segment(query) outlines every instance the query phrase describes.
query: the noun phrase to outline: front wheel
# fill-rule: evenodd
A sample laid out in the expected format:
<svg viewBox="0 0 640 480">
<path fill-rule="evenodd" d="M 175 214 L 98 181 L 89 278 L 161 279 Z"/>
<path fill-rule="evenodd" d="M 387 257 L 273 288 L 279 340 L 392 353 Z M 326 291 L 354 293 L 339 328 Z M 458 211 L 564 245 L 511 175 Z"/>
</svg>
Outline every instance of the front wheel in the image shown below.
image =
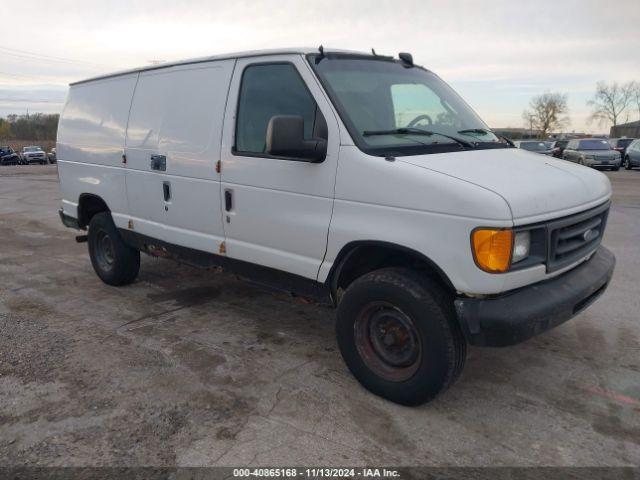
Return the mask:
<svg viewBox="0 0 640 480">
<path fill-rule="evenodd" d="M 103 282 L 115 286 L 120 286 L 132 283 L 138 275 L 140 264 L 140 252 L 125 243 L 119 233 L 109 212 L 102 212 L 94 215 L 89 223 L 88 246 L 92 265 L 96 273 Z"/>
<path fill-rule="evenodd" d="M 632 167 L 631 166 L 630 158 L 627 156 L 625 159 L 625 161 L 624 166 L 626 170 L 631 170 Z"/>
<path fill-rule="evenodd" d="M 403 405 L 417 405 L 430 401 L 452 384 L 462 371 L 466 356 L 466 343 L 457 321 L 453 307 L 453 297 L 436 281 L 425 275 L 408 269 L 388 268 L 371 272 L 353 282 L 342 296 L 337 313 L 336 334 L 341 353 L 350 371 L 363 386 L 375 394 Z"/>
</svg>

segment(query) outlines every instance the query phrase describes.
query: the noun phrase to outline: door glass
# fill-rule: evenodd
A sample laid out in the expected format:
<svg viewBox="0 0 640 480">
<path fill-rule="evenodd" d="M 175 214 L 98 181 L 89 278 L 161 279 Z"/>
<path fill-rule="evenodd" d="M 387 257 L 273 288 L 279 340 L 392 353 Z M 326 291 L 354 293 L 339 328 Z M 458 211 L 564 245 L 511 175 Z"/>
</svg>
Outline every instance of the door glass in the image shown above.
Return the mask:
<svg viewBox="0 0 640 480">
<path fill-rule="evenodd" d="M 270 118 L 277 115 L 293 115 L 302 116 L 304 120 L 304 134 L 306 139 L 312 138 L 316 111 L 316 104 L 303 81 L 293 65 L 289 64 L 268 64 L 248 66 L 244 71 L 241 84 L 236 127 L 236 151 L 251 153 L 266 153 L 266 132 Z"/>
</svg>

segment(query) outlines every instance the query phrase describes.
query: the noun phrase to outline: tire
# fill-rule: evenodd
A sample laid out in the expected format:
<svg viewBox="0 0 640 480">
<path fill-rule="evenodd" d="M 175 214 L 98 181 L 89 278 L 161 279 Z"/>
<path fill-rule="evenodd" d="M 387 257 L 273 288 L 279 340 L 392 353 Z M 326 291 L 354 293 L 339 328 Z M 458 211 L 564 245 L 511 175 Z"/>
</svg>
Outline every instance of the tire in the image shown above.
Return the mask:
<svg viewBox="0 0 640 480">
<path fill-rule="evenodd" d="M 610 170 L 615 171 L 619 171 L 620 167 L 614 167 Z"/>
<path fill-rule="evenodd" d="M 414 406 L 430 401 L 455 382 L 462 370 L 466 359 L 466 343 L 457 321 L 453 306 L 453 296 L 435 280 L 418 272 L 401 268 L 388 268 L 372 272 L 354 281 L 343 295 L 337 310 L 336 335 L 341 354 L 351 372 L 362 385 L 374 394 L 403 405 Z"/>
<path fill-rule="evenodd" d="M 630 160 L 630 159 L 628 156 L 625 158 L 624 167 L 626 170 L 631 170 L 632 168 Z"/>
<path fill-rule="evenodd" d="M 88 242 L 89 253 L 92 265 L 97 275 L 104 283 L 115 286 L 120 286 L 132 283 L 138 275 L 140 264 L 140 251 L 125 244 L 116 227 L 109 212 L 102 212 L 94 215 L 89 223 Z"/>
</svg>

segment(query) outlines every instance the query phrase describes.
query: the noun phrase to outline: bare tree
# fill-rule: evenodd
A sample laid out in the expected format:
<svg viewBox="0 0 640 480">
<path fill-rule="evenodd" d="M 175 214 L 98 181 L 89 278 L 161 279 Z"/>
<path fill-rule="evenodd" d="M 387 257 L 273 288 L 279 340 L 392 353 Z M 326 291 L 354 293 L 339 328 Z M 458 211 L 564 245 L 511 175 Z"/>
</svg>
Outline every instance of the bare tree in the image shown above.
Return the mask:
<svg viewBox="0 0 640 480">
<path fill-rule="evenodd" d="M 631 92 L 632 100 L 638 112 L 638 118 L 640 121 L 640 81 L 635 81 L 631 82 Z"/>
<path fill-rule="evenodd" d="M 0 142 L 7 140 L 11 138 L 12 138 L 11 126 L 9 122 L 1 118 L 0 119 Z"/>
<path fill-rule="evenodd" d="M 559 93 L 546 93 L 533 97 L 530 102 L 529 109 L 523 112 L 523 118 L 528 125 L 531 132 L 535 129 L 538 130 L 541 138 L 547 138 L 552 131 L 561 129 L 569 124 L 567 100 L 567 95 Z"/>
<path fill-rule="evenodd" d="M 592 113 L 590 119 L 598 122 L 602 124 L 609 122 L 616 126 L 622 114 L 630 104 L 632 99 L 632 82 L 621 84 L 615 82 L 611 84 L 602 81 L 597 83 L 596 92 L 592 100 L 588 101 L 587 105 L 592 107 Z"/>
</svg>

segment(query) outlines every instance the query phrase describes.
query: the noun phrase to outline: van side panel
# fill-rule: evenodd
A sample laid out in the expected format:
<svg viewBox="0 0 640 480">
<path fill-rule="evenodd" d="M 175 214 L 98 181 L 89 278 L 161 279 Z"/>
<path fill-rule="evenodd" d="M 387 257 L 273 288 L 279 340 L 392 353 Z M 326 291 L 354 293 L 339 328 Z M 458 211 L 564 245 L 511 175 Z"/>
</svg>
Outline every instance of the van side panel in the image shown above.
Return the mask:
<svg viewBox="0 0 640 480">
<path fill-rule="evenodd" d="M 59 123 L 57 146 L 58 166 L 63 209 L 66 214 L 77 218 L 77 207 L 79 196 L 83 193 L 91 193 L 100 196 L 107 204 L 112 212 L 128 213 L 128 206 L 126 200 L 125 177 L 122 161 L 127 120 L 131 101 L 138 74 L 124 76 L 76 85 L 70 88 L 66 104 Z"/>
<path fill-rule="evenodd" d="M 220 145 L 226 100 L 235 60 L 224 60 L 194 65 L 180 66 L 141 73 L 132 102 L 126 141 L 127 167 L 127 195 L 131 217 L 134 221 L 136 232 L 174 244 L 210 252 L 217 252 L 224 237 L 220 201 L 220 176 L 216 169 L 216 164 L 220 157 Z M 165 156 L 166 170 L 151 170 L 151 155 Z M 170 188 L 170 199 L 164 199 L 164 183 Z M 115 222 L 120 225 L 127 222 Z"/>
</svg>

